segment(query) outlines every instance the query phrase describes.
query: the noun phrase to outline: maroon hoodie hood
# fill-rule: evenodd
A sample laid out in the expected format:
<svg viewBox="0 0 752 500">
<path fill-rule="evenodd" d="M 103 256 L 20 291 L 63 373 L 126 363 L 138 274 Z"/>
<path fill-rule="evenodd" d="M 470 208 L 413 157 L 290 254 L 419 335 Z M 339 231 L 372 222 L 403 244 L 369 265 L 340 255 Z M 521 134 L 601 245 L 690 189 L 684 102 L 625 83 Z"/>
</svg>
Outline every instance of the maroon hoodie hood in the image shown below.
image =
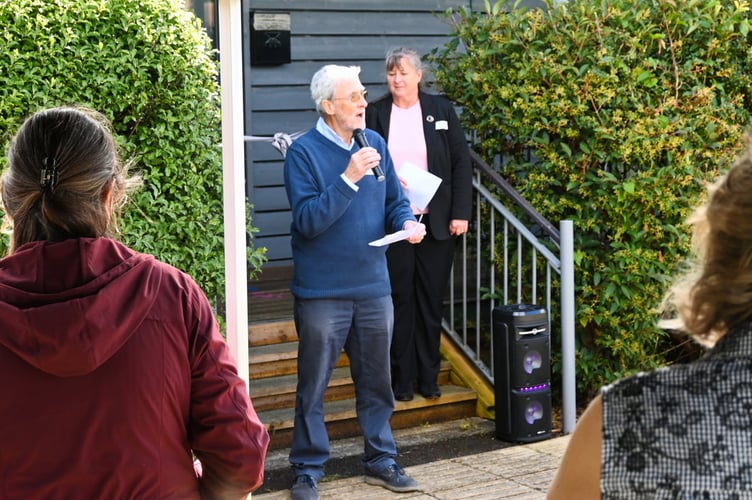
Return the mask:
<svg viewBox="0 0 752 500">
<path fill-rule="evenodd" d="M 154 303 L 159 288 L 161 273 L 155 271 L 152 256 L 136 253 L 120 243 L 106 238 L 80 238 L 55 243 L 35 242 L 21 246 L 13 255 L 0 260 L 0 344 L 31 365 L 47 373 L 62 377 L 79 376 L 93 371 L 115 354 L 137 330 Z"/>
</svg>

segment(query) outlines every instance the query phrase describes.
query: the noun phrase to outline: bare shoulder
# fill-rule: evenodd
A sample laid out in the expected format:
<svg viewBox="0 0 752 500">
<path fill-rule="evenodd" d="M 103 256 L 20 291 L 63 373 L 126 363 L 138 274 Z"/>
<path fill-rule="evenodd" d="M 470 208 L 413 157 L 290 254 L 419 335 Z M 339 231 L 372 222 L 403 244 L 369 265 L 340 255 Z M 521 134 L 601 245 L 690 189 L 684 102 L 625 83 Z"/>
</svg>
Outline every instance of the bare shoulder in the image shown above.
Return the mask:
<svg viewBox="0 0 752 500">
<path fill-rule="evenodd" d="M 547 500 L 574 499 L 600 499 L 600 478 L 601 468 L 603 425 L 603 411 L 601 395 L 598 395 L 589 405 L 580 418 L 571 437 L 556 475 L 552 483 L 547 496 Z"/>
</svg>

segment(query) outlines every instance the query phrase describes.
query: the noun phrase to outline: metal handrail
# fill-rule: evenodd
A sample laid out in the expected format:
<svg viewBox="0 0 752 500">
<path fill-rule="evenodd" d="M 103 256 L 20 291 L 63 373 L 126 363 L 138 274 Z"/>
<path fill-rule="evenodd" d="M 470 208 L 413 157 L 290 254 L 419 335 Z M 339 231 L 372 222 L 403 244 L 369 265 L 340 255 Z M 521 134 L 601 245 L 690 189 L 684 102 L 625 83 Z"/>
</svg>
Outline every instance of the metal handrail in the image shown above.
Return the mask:
<svg viewBox="0 0 752 500">
<path fill-rule="evenodd" d="M 529 216 L 532 221 L 540 226 L 547 233 L 558 247 L 560 239 L 559 231 L 546 219 L 521 195 L 495 170 L 491 167 L 471 148 L 470 155 L 473 161 L 475 169 L 480 171 L 510 199 Z"/>
<path fill-rule="evenodd" d="M 537 305 L 541 291 L 544 296 L 541 300 L 548 314 L 550 330 L 551 309 L 558 306 L 560 321 L 563 395 L 563 431 L 567 433 L 573 431 L 576 415 L 574 369 L 574 263 L 572 221 L 560 221 L 558 229 L 541 215 L 495 170 L 470 148 L 474 172 L 473 183 L 475 198 L 475 220 L 467 234 L 463 234 L 450 281 L 449 310 L 443 321 L 443 327 L 448 336 L 488 380 L 493 385 L 494 377 L 493 341 L 494 337 L 493 309 L 499 305 L 527 302 Z M 558 289 L 554 290 L 553 273 L 559 276 Z M 537 227 L 543 233 L 539 238 L 530 227 Z M 527 224 L 515 215 L 515 208 Z"/>
</svg>

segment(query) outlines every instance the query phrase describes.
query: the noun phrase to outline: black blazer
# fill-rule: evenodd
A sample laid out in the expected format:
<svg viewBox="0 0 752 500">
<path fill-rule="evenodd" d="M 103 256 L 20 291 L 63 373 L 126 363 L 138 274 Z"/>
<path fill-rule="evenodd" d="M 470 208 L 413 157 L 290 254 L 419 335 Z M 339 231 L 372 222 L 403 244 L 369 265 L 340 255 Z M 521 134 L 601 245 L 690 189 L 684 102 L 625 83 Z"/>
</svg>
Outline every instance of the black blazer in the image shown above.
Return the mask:
<svg viewBox="0 0 752 500">
<path fill-rule="evenodd" d="M 449 221 L 453 219 L 470 220 L 472 213 L 472 171 L 471 160 L 465 135 L 451 102 L 443 96 L 427 94 L 421 91 L 419 97 L 423 118 L 423 129 L 427 151 L 429 172 L 441 178 L 442 182 L 429 205 L 429 222 L 432 235 L 438 240 L 449 239 Z M 366 110 L 366 126 L 375 131 L 387 140 L 390 123 L 392 100 L 391 93 L 369 104 Z"/>
</svg>

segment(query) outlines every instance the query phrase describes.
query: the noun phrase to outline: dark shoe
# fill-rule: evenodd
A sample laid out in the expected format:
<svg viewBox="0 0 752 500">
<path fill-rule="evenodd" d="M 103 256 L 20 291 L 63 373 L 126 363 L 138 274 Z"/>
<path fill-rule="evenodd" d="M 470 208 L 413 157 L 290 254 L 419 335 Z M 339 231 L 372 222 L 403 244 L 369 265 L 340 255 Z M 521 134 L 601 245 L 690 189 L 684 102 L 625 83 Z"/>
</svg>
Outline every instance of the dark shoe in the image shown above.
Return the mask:
<svg viewBox="0 0 752 500">
<path fill-rule="evenodd" d="M 366 472 L 365 481 L 368 484 L 381 486 L 395 492 L 407 492 L 420 490 L 417 482 L 409 476 L 396 464 L 393 464 L 378 473 L 374 473 Z"/>
<path fill-rule="evenodd" d="M 304 474 L 296 477 L 293 482 L 290 498 L 292 500 L 319 500 L 316 481 L 309 475 Z"/>
<path fill-rule="evenodd" d="M 438 399 L 441 395 L 441 391 L 438 389 L 428 392 L 421 393 L 424 398 L 428 400 L 434 400 Z"/>
<path fill-rule="evenodd" d="M 398 394 L 395 393 L 395 396 L 394 396 L 397 401 L 401 401 L 405 402 L 407 401 L 411 401 L 414 399 L 414 395 L 412 393 Z"/>
</svg>

